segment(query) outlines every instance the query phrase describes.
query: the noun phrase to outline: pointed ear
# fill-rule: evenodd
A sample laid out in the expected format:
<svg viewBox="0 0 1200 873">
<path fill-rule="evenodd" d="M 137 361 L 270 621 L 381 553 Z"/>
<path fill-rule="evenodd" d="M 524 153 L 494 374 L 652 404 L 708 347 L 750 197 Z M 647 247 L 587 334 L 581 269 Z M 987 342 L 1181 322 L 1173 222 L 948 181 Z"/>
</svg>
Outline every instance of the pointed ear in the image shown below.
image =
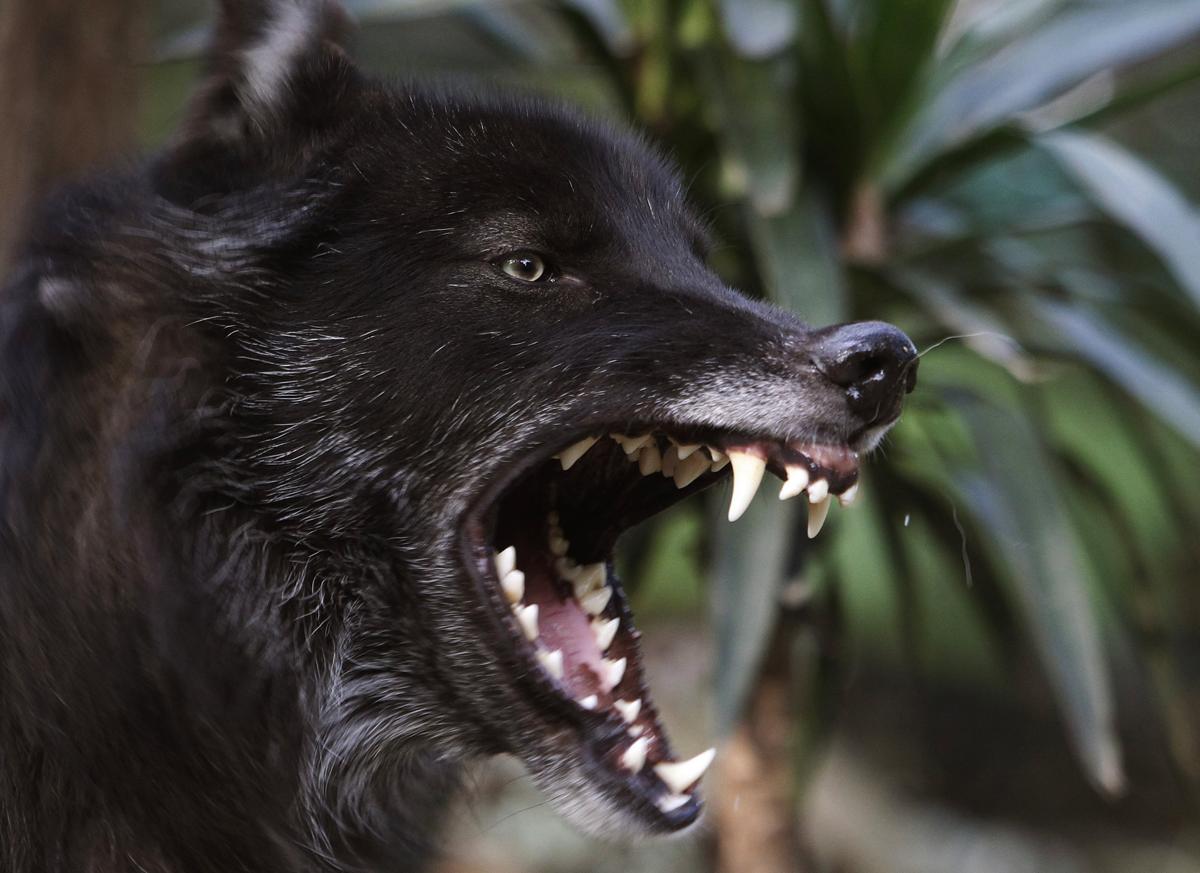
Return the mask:
<svg viewBox="0 0 1200 873">
<path fill-rule="evenodd" d="M 176 146 L 199 143 L 259 151 L 255 146 L 286 147 L 287 136 L 305 139 L 333 121 L 339 105 L 350 89 L 357 85 L 358 74 L 341 47 L 351 24 L 348 16 L 336 0 L 218 0 L 218 18 L 207 78 L 191 102 Z"/>
</svg>

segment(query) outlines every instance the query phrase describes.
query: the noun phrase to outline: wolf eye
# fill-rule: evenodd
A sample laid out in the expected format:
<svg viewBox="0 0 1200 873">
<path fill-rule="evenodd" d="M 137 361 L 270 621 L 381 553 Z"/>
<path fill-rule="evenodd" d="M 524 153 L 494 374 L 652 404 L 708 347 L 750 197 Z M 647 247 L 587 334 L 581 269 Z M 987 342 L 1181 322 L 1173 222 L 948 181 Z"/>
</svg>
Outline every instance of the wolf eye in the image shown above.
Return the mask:
<svg viewBox="0 0 1200 873">
<path fill-rule="evenodd" d="M 544 281 L 550 277 L 550 272 L 544 260 L 539 255 L 531 253 L 522 253 L 508 256 L 500 261 L 499 266 L 507 275 L 525 282 L 535 282 Z"/>
</svg>

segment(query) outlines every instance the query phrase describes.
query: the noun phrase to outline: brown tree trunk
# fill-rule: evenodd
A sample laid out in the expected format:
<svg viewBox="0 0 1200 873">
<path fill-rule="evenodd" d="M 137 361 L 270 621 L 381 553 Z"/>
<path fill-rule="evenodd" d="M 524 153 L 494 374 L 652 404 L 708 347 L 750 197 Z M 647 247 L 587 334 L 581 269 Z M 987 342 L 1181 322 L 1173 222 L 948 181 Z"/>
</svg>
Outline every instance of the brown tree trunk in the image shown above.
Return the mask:
<svg viewBox="0 0 1200 873">
<path fill-rule="evenodd" d="M 0 278 L 4 275 L 14 251 L 24 233 L 31 206 L 56 183 L 111 159 L 132 145 L 136 131 L 139 62 L 145 55 L 144 0 L 0 0 L 0 190 Z"/>
</svg>

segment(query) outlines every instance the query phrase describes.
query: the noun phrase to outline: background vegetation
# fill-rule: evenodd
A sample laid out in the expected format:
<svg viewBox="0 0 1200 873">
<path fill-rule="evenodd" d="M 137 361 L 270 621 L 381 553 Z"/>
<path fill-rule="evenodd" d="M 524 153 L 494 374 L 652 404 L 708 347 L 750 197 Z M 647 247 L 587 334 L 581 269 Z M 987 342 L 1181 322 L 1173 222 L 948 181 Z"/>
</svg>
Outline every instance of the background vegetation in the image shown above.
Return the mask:
<svg viewBox="0 0 1200 873">
<path fill-rule="evenodd" d="M 567 830 L 505 764 L 482 772 L 459 825 L 451 870 L 677 870 L 983 873 L 1006 871 L 1200 871 L 1200 543 L 1200 158 L 1200 1 L 1180 0 L 566 0 L 557 3 L 359 0 L 356 54 L 378 73 L 471 73 L 559 95 L 639 126 L 680 162 L 722 242 L 713 264 L 733 285 L 793 308 L 815 323 L 881 317 L 903 326 L 922 348 L 921 381 L 900 425 L 865 471 L 860 504 L 835 514 L 814 544 L 803 537 L 803 508 L 764 495 L 735 527 L 692 501 L 631 538 L 625 553 L 662 705 L 685 750 L 722 737 L 707 829 L 688 841 L 623 849 L 599 846 Z M 143 139 L 152 145 L 173 125 L 204 41 L 204 4 L 163 0 L 145 13 L 148 63 L 141 67 Z"/>
</svg>

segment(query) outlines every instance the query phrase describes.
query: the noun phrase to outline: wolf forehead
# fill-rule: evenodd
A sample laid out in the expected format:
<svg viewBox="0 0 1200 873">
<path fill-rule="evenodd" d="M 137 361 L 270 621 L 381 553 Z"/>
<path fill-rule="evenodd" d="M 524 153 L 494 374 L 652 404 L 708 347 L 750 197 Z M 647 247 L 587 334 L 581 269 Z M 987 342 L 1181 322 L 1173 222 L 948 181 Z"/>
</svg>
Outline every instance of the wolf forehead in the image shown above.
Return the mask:
<svg viewBox="0 0 1200 873">
<path fill-rule="evenodd" d="M 641 242 L 657 250 L 664 232 L 675 234 L 695 249 L 707 247 L 707 230 L 687 205 L 683 185 L 675 168 L 639 137 L 554 102 L 528 95 L 515 98 L 485 93 L 444 91 L 437 93 L 389 93 L 386 98 L 393 108 L 390 129 L 372 140 L 367 166 L 358 167 L 384 184 L 378 193 L 417 211 L 467 215 L 481 221 L 473 226 L 474 233 L 503 245 L 514 232 L 560 250 L 593 249 L 607 244 Z M 398 155 L 413 161 L 405 166 L 389 165 Z M 414 192 L 428 194 L 430 201 L 413 200 Z"/>
<path fill-rule="evenodd" d="M 270 152 L 270 162 L 262 162 L 252 140 L 231 153 L 223 128 L 208 127 L 168 154 L 156 173 L 161 192 L 189 208 L 214 194 L 241 198 L 248 186 L 274 181 L 320 189 L 321 183 L 347 189 L 353 195 L 325 205 L 362 216 L 348 227 L 369 232 L 406 232 L 406 244 L 418 252 L 422 239 L 434 250 L 458 238 L 486 254 L 518 247 L 545 248 L 562 255 L 603 252 L 660 259 L 679 246 L 681 256 L 703 254 L 710 246 L 709 229 L 688 204 L 678 170 L 641 136 L 542 95 L 500 93 L 484 85 L 445 82 L 434 86 L 366 80 L 342 88 L 314 137 L 312 126 L 278 125 L 263 149 Z M 288 96 L 299 103 L 322 104 L 321 89 L 329 89 L 328 82 L 298 80 Z M 263 178 L 264 167 L 274 170 L 275 179 Z M 331 223 L 334 216 L 328 207 L 321 214 Z"/>
</svg>

